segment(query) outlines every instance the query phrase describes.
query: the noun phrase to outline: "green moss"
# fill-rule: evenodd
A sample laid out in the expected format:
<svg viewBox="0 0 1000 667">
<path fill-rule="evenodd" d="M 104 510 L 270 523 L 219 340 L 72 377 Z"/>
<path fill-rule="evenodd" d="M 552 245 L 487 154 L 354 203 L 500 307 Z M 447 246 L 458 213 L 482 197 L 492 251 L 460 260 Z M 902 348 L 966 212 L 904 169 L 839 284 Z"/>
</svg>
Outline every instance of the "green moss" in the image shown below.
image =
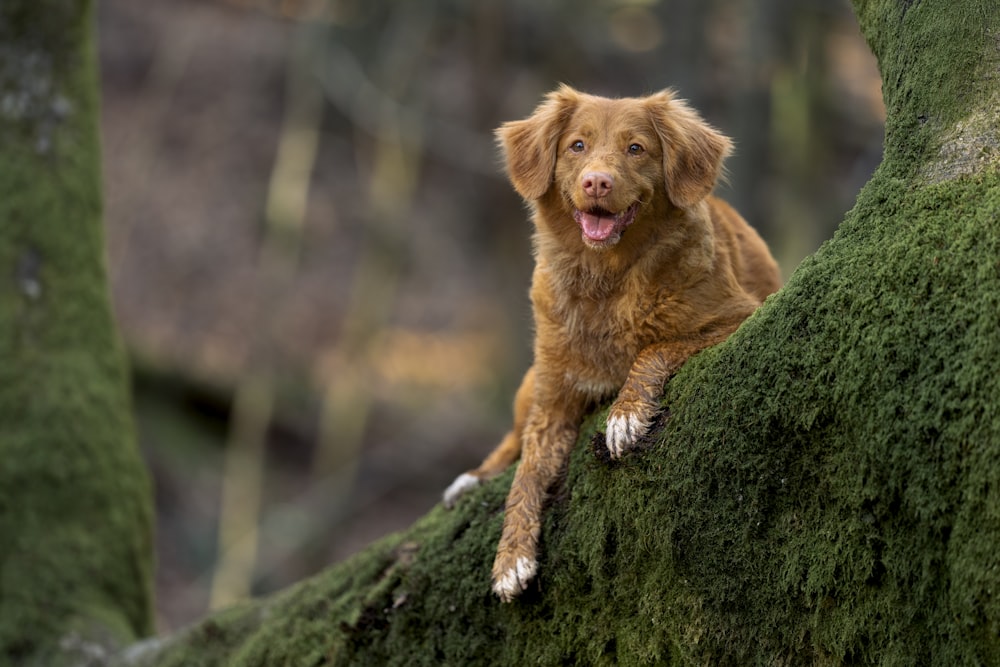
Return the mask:
<svg viewBox="0 0 1000 667">
<path fill-rule="evenodd" d="M 151 631 L 151 564 L 149 488 L 134 442 L 123 358 L 111 319 L 103 263 L 96 95 L 98 90 L 89 3 L 6 3 L 0 17 L 3 56 L 0 88 L 0 302 L 0 524 L 0 663 L 59 665 L 54 650 L 60 638 L 71 646 L 59 653 L 87 652 L 86 644 L 119 644 Z"/>
</svg>

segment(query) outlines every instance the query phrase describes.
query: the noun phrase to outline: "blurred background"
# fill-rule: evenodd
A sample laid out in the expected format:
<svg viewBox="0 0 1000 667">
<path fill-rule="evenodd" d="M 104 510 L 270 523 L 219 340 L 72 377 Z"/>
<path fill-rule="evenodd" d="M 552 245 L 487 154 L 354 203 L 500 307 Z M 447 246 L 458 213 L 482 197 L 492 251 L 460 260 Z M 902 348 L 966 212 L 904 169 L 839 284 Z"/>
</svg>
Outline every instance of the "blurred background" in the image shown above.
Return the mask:
<svg viewBox="0 0 1000 667">
<path fill-rule="evenodd" d="M 116 312 L 133 364 L 135 403 L 141 445 L 154 479 L 157 508 L 157 601 L 160 631 L 169 631 L 242 597 L 268 593 L 322 569 L 427 512 L 454 476 L 479 462 L 509 427 L 512 394 L 530 361 L 530 227 L 524 207 L 503 177 L 491 133 L 501 122 L 528 116 L 543 94 L 562 82 L 602 95 L 638 95 L 673 86 L 737 145 L 722 192 L 767 239 L 787 276 L 831 234 L 881 157 L 883 111 L 877 70 L 846 0 L 486 0 L 476 3 L 454 0 L 101 0 L 99 7 L 108 257 Z"/>
</svg>

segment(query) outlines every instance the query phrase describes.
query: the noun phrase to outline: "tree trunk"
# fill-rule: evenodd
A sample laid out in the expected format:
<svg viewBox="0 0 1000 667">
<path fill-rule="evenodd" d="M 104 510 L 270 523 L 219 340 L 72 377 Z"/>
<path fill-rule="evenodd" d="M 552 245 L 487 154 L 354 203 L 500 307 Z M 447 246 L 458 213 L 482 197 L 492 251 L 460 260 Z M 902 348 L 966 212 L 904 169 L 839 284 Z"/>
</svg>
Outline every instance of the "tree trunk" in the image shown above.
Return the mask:
<svg viewBox="0 0 1000 667">
<path fill-rule="evenodd" d="M 148 482 L 135 446 L 124 360 L 111 318 L 103 258 L 97 106 L 98 87 L 90 2 L 58 0 L 4 0 L 0 5 L 0 664 L 29 665 L 87 664 L 86 660 L 109 653 L 151 631 L 151 507 Z"/>
<path fill-rule="evenodd" d="M 666 388 L 670 415 L 651 450 L 614 465 L 601 462 L 586 444 L 602 424 L 603 413 L 588 417 L 568 470 L 546 513 L 538 583 L 514 603 L 502 605 L 489 593 L 489 575 L 510 473 L 470 494 L 450 513 L 438 507 L 405 532 L 388 537 L 349 560 L 274 597 L 237 606 L 166 640 L 149 640 L 120 655 L 121 663 L 153 665 L 488 664 L 814 664 L 996 664 L 1000 651 L 1000 191 L 1000 11 L 995 0 L 854 0 L 863 30 L 880 61 L 888 112 L 885 160 L 838 231 L 728 342 L 694 357 Z"/>
</svg>

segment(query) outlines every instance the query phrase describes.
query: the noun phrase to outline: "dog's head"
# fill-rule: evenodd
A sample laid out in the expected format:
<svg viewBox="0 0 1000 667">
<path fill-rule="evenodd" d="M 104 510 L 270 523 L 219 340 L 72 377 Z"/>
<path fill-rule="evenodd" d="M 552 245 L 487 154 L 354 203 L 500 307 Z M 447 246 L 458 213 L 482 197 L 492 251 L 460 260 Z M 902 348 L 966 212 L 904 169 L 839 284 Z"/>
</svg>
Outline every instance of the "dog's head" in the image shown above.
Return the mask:
<svg viewBox="0 0 1000 667">
<path fill-rule="evenodd" d="M 564 85 L 548 95 L 528 119 L 505 123 L 497 132 L 512 185 L 527 201 L 538 202 L 555 188 L 561 195 L 568 216 L 579 225 L 584 243 L 595 249 L 615 246 L 628 226 L 642 217 L 649 205 L 665 195 L 673 207 L 684 210 L 693 207 L 710 194 L 720 174 L 723 160 L 731 150 L 731 141 L 706 124 L 702 118 L 669 90 L 642 98 L 611 99 L 584 94 Z"/>
</svg>

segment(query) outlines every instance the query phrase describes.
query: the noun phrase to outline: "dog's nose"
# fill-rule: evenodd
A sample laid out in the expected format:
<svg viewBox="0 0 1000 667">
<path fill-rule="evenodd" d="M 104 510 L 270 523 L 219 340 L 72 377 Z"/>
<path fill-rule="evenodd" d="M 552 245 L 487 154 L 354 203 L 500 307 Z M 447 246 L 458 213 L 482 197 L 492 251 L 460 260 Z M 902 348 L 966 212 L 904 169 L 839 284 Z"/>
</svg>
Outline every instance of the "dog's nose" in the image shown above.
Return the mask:
<svg viewBox="0 0 1000 667">
<path fill-rule="evenodd" d="M 611 174 L 604 172 L 594 171 L 583 174 L 581 184 L 584 191 L 588 196 L 599 198 L 605 196 L 611 191 L 613 184 L 613 178 Z"/>
</svg>

